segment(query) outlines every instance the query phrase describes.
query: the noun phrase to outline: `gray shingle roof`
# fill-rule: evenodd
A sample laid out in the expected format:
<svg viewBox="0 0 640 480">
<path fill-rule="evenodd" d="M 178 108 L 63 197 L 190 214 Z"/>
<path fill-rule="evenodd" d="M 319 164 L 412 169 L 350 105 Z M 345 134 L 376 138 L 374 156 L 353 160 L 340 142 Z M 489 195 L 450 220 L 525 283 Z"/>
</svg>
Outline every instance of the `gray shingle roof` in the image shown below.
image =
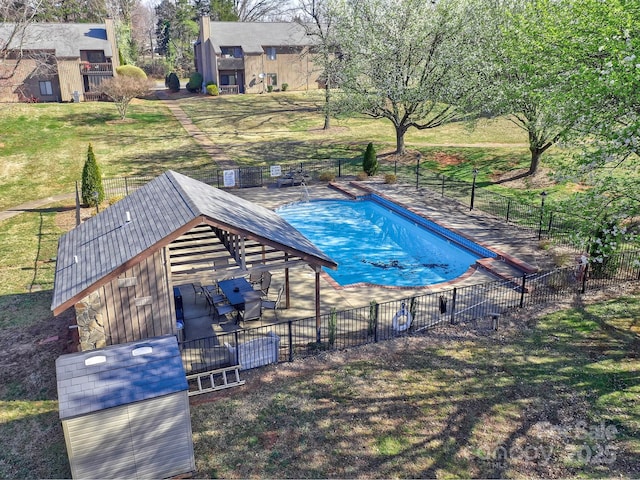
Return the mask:
<svg viewBox="0 0 640 480">
<path fill-rule="evenodd" d="M 65 419 L 98 411 L 187 390 L 188 388 L 176 336 L 165 336 L 83 352 L 60 356 L 56 361 L 57 386 L 60 418 Z M 93 363 L 102 356 L 105 361 L 98 363 Z M 143 350 L 139 347 L 151 347 Z"/>
<path fill-rule="evenodd" d="M 313 37 L 307 36 L 304 27 L 294 22 L 288 23 L 230 22 L 221 22 L 211 21 L 211 42 L 216 52 L 220 53 L 220 46 L 230 47 L 235 46 L 241 46 L 244 53 L 263 53 L 263 47 L 268 46 L 280 47 L 285 46 L 307 46 L 313 44 Z"/>
<path fill-rule="evenodd" d="M 17 35 L 11 40 L 10 48 L 36 49 L 54 50 L 57 57 L 80 57 L 80 50 L 103 50 L 108 58 L 113 56 L 110 43 L 107 39 L 107 32 L 104 24 L 72 24 L 44 23 L 33 23 L 28 25 L 23 35 Z M 14 24 L 8 23 L 0 23 L 0 39 L 5 40 L 9 38 L 14 30 Z"/>
<path fill-rule="evenodd" d="M 91 287 L 130 260 L 168 238 L 179 237 L 178 229 L 199 218 L 206 217 L 219 226 L 231 231 L 242 232 L 254 240 L 266 239 L 281 246 L 288 251 L 314 259 L 318 264 L 335 268 L 336 264 L 298 231 L 273 211 L 173 171 L 168 171 L 133 193 L 78 226 L 59 239 L 52 305 L 54 311 L 59 307 Z M 130 212 L 131 222 L 126 222 L 126 212 Z"/>
</svg>

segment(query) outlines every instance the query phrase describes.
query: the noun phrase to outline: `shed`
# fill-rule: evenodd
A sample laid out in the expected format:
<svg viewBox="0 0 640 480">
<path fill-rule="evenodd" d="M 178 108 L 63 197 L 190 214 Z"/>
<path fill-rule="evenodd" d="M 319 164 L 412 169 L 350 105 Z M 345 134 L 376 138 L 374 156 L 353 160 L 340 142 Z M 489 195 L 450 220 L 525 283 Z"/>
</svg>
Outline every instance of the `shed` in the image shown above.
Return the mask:
<svg viewBox="0 0 640 480">
<path fill-rule="evenodd" d="M 188 387 L 176 337 L 164 336 L 126 344 L 116 345 L 90 351 L 63 355 L 56 360 L 56 366 L 59 412 L 73 478 L 164 478 L 194 472 L 195 465 L 188 398 Z"/>
</svg>

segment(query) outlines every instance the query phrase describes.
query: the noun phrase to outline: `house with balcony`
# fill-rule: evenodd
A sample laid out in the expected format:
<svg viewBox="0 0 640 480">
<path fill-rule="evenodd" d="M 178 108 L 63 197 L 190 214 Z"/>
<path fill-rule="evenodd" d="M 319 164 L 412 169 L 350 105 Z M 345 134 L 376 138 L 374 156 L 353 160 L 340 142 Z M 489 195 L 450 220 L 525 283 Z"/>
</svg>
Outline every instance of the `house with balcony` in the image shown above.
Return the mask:
<svg viewBox="0 0 640 480">
<path fill-rule="evenodd" d="M 0 23 L 0 46 L 6 46 L 6 53 L 0 61 L 0 102 L 52 102 L 95 101 L 101 98 L 100 85 L 104 79 L 113 77 L 115 70 L 119 65 L 114 25 L 112 19 L 106 19 L 103 24 L 30 23 L 23 28 L 11 23 Z"/>
<path fill-rule="evenodd" d="M 315 39 L 308 35 L 304 27 L 294 22 L 261 23 L 255 22 L 223 22 L 211 21 L 209 17 L 201 17 L 198 42 L 194 45 L 196 68 L 203 75 L 204 83 L 213 82 L 217 84 L 221 94 L 256 93 L 282 90 L 282 85 L 286 83 L 288 90 L 306 90 L 318 88 L 318 82 L 321 72 L 313 63 L 313 56 L 309 54 Z"/>
</svg>

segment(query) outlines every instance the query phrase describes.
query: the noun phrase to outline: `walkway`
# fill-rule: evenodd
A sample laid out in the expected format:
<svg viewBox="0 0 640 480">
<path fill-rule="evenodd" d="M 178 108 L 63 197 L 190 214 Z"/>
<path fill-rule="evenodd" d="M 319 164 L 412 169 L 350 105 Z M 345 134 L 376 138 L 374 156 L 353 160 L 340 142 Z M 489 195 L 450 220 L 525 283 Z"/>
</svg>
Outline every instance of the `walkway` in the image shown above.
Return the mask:
<svg viewBox="0 0 640 480">
<path fill-rule="evenodd" d="M 219 168 L 224 169 L 233 169 L 238 167 L 237 163 L 225 155 L 224 151 L 211 140 L 209 136 L 197 127 L 176 101 L 170 97 L 165 88 L 160 88 L 155 91 L 156 97 L 164 103 L 173 115 L 180 123 L 189 135 L 191 135 L 209 155 Z"/>
</svg>

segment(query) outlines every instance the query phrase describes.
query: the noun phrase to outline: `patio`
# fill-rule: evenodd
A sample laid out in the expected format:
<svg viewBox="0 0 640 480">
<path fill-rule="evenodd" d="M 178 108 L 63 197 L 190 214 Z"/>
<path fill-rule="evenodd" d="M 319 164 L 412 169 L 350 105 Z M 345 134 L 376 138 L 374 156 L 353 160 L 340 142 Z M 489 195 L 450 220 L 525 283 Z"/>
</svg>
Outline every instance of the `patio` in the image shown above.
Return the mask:
<svg viewBox="0 0 640 480">
<path fill-rule="evenodd" d="M 450 202 L 443 202 L 439 196 L 425 190 L 415 191 L 409 187 L 370 182 L 367 186 L 437 222 L 470 237 L 485 246 L 539 268 L 547 268 L 551 259 L 549 254 L 539 248 L 535 232 L 529 232 L 503 224 L 477 211 L 471 212 L 463 206 Z M 245 338 L 244 331 L 251 330 L 253 335 L 262 335 L 270 329 L 281 335 L 286 329 L 284 324 L 290 320 L 309 319 L 316 315 L 315 294 L 315 272 L 304 265 L 291 270 L 289 309 L 284 302 L 276 317 L 275 312 L 266 309 L 260 319 L 237 324 L 233 319 L 220 318 L 210 313 L 206 300 L 195 297 L 190 283 L 179 287 L 184 291 L 185 320 L 185 340 L 210 338 L 205 348 L 223 349 L 223 342 L 233 343 L 233 332 L 244 332 L 239 338 Z M 389 302 L 463 286 L 493 282 L 498 278 L 481 268 L 476 268 L 463 278 L 437 285 L 417 288 L 395 288 L 371 286 L 337 287 L 324 271 L 320 276 L 321 305 L 319 314 L 326 315 L 334 308 L 338 311 L 367 306 L 373 300 L 379 303 Z M 232 191 L 236 195 L 271 209 L 293 202 L 301 201 L 307 194 L 298 187 L 287 188 L 262 187 Z M 324 185 L 312 185 L 307 187 L 310 200 L 330 198 L 344 199 L 346 195 Z M 269 297 L 274 298 L 278 288 L 285 282 L 283 271 L 274 271 Z M 306 323 L 308 335 L 310 342 L 314 337 L 313 323 Z M 522 275 L 522 273 L 505 266 L 505 274 Z"/>
</svg>

